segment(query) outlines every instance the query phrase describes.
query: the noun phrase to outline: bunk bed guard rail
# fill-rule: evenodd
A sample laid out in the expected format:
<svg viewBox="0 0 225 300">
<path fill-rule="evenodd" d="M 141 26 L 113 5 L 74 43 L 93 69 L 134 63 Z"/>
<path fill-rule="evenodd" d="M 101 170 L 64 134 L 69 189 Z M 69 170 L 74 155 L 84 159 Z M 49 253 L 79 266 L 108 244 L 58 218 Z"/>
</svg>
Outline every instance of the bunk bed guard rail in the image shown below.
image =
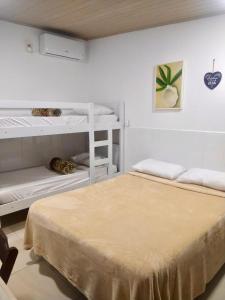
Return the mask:
<svg viewBox="0 0 225 300">
<path fill-rule="evenodd" d="M 58 125 L 50 126 L 38 125 L 33 127 L 31 126 L 17 127 L 11 126 L 7 128 L 0 126 L 0 139 L 4 139 L 24 137 L 35 136 L 50 135 L 61 134 L 65 134 L 79 132 L 86 132 L 90 130 L 94 127 L 94 103 L 64 102 L 44 102 L 24 101 L 0 101 L 0 111 L 7 110 L 22 110 L 38 108 L 57 108 L 63 110 L 74 110 L 74 114 L 77 115 L 75 111 L 80 110 L 85 111 L 88 118 L 86 123 L 80 124 L 79 126 L 71 124 L 64 126 Z M 17 119 L 13 122 L 18 123 Z M 32 114 L 29 115 L 32 117 Z"/>
</svg>

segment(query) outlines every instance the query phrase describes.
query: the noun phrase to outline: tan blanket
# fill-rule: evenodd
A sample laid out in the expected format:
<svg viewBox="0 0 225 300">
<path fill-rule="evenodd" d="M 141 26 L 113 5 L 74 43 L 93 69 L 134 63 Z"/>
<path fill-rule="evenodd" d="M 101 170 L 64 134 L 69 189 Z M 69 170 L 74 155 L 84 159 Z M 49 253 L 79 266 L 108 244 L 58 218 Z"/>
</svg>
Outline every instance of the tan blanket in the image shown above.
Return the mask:
<svg viewBox="0 0 225 300">
<path fill-rule="evenodd" d="M 193 299 L 204 291 L 206 284 L 215 274 L 225 261 L 225 204 L 224 193 L 205 188 L 175 183 L 168 180 L 133 172 L 116 178 L 80 189 L 37 201 L 30 209 L 26 225 L 25 242 L 25 248 L 33 248 L 36 254 L 42 256 L 70 281 L 75 286 L 90 299 L 99 300 L 189 300 Z"/>
</svg>

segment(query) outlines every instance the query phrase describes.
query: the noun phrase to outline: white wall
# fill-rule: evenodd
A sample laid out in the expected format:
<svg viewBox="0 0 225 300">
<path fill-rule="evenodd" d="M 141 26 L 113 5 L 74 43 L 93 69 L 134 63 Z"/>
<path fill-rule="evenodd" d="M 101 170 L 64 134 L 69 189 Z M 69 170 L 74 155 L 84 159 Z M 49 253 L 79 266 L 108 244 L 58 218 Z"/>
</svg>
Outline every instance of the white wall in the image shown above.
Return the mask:
<svg viewBox="0 0 225 300">
<path fill-rule="evenodd" d="M 126 119 L 130 121 L 131 129 L 127 129 L 127 141 L 126 156 L 130 158 L 128 164 L 144 156 L 139 154 L 143 152 L 139 149 L 148 148 L 146 139 L 140 141 L 135 150 L 128 147 L 133 137 L 131 128 L 149 128 L 149 137 L 152 133 L 151 128 L 183 130 L 218 131 L 225 131 L 225 36 L 224 32 L 225 24 L 225 15 L 198 20 L 134 32 L 91 41 L 90 71 L 91 85 L 91 94 L 94 99 L 114 99 L 123 99 L 126 104 Z M 156 64 L 174 61 L 183 59 L 185 63 L 184 98 L 184 106 L 181 112 L 153 112 L 152 107 L 153 89 L 153 70 Z M 216 59 L 215 69 L 221 71 L 224 76 L 221 84 L 213 91 L 206 88 L 203 83 L 204 74 L 212 69 L 212 58 Z M 166 142 L 160 146 L 166 148 Z"/>
<path fill-rule="evenodd" d="M 220 70 L 225 75 L 225 37 L 224 33 L 225 21 L 225 15 L 199 20 L 134 32 L 96 40 L 91 42 L 91 51 L 90 64 L 92 89 L 91 90 L 93 98 L 97 98 L 106 99 L 110 97 L 114 98 L 123 99 L 126 103 L 127 120 L 129 119 L 132 127 L 146 127 L 207 130 L 225 130 L 225 120 L 224 116 L 225 108 L 225 78 L 219 86 L 213 91 L 206 88 L 203 83 L 203 74 L 212 69 L 212 59 L 216 57 L 216 69 Z M 152 105 L 153 69 L 156 64 L 179 60 L 183 59 L 186 65 L 184 87 L 184 109 L 180 112 L 152 112 Z"/>
<path fill-rule="evenodd" d="M 0 100 L 19 100 L 54 101 L 76 101 L 80 102 L 88 99 L 88 84 L 87 80 L 88 62 L 80 62 L 68 60 L 45 56 L 39 54 L 39 36 L 41 31 L 37 29 L 29 27 L 17 25 L 11 23 L 0 21 Z M 85 145 L 85 137 L 70 135 L 65 136 L 52 136 L 4 140 L 0 141 L 0 172 L 8 170 L 47 164 L 50 159 L 55 156 L 68 157 L 84 150 Z M 33 54 L 26 52 L 26 43 L 32 43 L 34 51 Z"/>
<path fill-rule="evenodd" d="M 82 101 L 82 99 L 87 99 L 88 95 L 87 84 L 87 62 L 79 62 L 45 56 L 39 54 L 39 41 L 40 30 L 33 28 L 0 21 L 0 100 L 7 100 L 5 99 L 16 100 L 59 101 Z M 26 42 L 32 43 L 34 48 L 34 53 L 31 54 L 26 51 Z"/>
<path fill-rule="evenodd" d="M 210 162 L 210 166 L 225 168 L 223 152 L 225 153 L 225 135 L 220 135 L 209 139 L 202 137 L 204 144 L 200 145 L 200 139 L 193 134 L 183 141 L 179 132 L 183 130 L 196 131 L 218 131 L 225 132 L 225 77 L 219 86 L 213 91 L 206 88 L 203 83 L 204 73 L 212 69 L 212 59 L 216 57 L 216 69 L 220 70 L 225 76 L 225 15 L 134 32 L 96 40 L 90 42 L 90 55 L 89 62 L 82 63 L 73 61 L 43 56 L 38 53 L 38 37 L 41 31 L 36 29 L 0 21 L 0 100 L 7 99 L 49 101 L 78 101 L 87 100 L 107 102 L 121 99 L 126 102 L 126 119 L 130 121 L 131 127 L 127 129 L 126 140 L 126 164 L 128 168 L 133 162 L 149 155 L 172 161 L 176 152 L 177 162 L 181 161 L 183 156 L 188 157 L 193 145 L 194 157 L 199 157 L 199 161 Z M 172 61 L 183 59 L 186 65 L 184 87 L 184 109 L 180 112 L 152 112 L 152 102 L 153 70 L 156 64 Z M 25 52 L 25 42 L 31 42 L 34 47 L 34 54 Z M 184 143 L 188 140 L 190 145 L 185 154 L 185 147 L 176 147 L 176 143 Z M 173 143 L 168 147 L 172 129 Z M 165 133 L 153 129 L 156 128 L 165 129 Z M 138 135 L 138 146 L 134 143 Z M 219 161 L 214 161 L 213 157 L 219 157 Z M 215 147 L 209 144 L 216 141 Z M 190 165 L 190 157 L 186 165 Z"/>
</svg>

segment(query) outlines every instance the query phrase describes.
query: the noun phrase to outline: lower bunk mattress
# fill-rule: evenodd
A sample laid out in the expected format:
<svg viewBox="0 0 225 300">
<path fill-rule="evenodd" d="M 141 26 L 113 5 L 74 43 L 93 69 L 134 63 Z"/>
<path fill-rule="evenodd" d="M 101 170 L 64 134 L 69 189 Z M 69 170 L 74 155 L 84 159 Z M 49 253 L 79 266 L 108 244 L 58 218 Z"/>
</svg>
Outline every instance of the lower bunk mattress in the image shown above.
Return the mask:
<svg viewBox="0 0 225 300">
<path fill-rule="evenodd" d="M 39 167 L 35 167 L 1 173 L 0 174 L 0 205 L 16 201 L 27 199 L 36 196 L 44 197 L 46 194 L 51 193 L 59 192 L 62 190 L 70 189 L 74 188 L 78 185 L 88 183 L 89 179 L 89 167 L 81 167 L 81 169 L 72 174 L 64 175 L 58 174 L 48 169 L 44 166 Z M 107 166 L 100 166 L 96 168 L 95 176 L 96 174 L 96 180 L 100 180 L 104 178 L 107 174 Z M 116 172 L 116 168 L 114 166 L 113 170 Z"/>
</svg>

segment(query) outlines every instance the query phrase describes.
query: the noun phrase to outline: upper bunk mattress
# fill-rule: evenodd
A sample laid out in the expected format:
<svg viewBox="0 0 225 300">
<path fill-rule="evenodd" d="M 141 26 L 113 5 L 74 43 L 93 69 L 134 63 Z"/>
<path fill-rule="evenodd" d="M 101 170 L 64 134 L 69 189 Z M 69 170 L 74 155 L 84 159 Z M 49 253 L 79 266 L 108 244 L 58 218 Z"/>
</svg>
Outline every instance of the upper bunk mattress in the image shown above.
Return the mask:
<svg viewBox="0 0 225 300">
<path fill-rule="evenodd" d="M 64 116 L 57 117 L 53 117 L 21 116 L 1 116 L 0 119 L 0 128 L 6 129 L 7 128 L 33 127 L 44 126 L 79 126 L 80 124 L 84 124 L 88 122 L 88 117 L 85 115 L 66 115 Z M 105 125 L 109 125 L 113 124 L 118 121 L 118 117 L 116 115 L 112 114 L 113 115 L 96 115 L 94 118 L 95 123 L 100 123 Z"/>
<path fill-rule="evenodd" d="M 123 175 L 97 184 L 37 201 L 31 206 L 26 224 L 25 239 L 25 245 L 28 249 L 33 247 L 35 253 L 42 256 L 69 280 L 73 284 L 90 299 L 95 300 L 172 300 L 192 300 L 204 291 L 207 283 L 215 274 L 225 262 L 225 193 L 219 192 L 205 188 L 181 184 L 151 176 L 137 173 Z"/>
</svg>

